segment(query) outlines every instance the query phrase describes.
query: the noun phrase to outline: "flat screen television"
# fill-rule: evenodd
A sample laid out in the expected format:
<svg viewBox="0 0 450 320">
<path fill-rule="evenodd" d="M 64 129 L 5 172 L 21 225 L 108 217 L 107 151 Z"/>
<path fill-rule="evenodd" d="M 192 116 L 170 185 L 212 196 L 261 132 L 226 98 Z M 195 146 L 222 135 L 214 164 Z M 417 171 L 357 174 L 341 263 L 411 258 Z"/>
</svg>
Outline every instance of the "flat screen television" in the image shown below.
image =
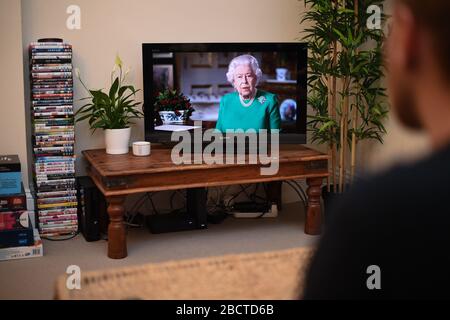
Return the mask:
<svg viewBox="0 0 450 320">
<path fill-rule="evenodd" d="M 203 129 L 215 128 L 219 117 L 219 108 L 221 100 L 225 95 L 236 92 L 231 83 L 227 81 L 227 72 L 231 60 L 239 55 L 248 54 L 255 57 L 262 72 L 259 79 L 256 89 L 262 92 L 268 92 L 274 95 L 279 115 L 279 143 L 294 143 L 301 144 L 306 143 L 307 75 L 307 44 L 296 42 L 294 43 L 142 43 L 144 96 L 145 140 L 153 142 L 170 143 L 172 131 L 192 129 L 195 121 L 201 121 Z M 183 93 L 190 101 L 193 111 L 188 121 L 179 118 L 174 115 L 170 118 L 154 109 L 155 100 L 157 95 L 166 89 L 171 89 Z"/>
</svg>

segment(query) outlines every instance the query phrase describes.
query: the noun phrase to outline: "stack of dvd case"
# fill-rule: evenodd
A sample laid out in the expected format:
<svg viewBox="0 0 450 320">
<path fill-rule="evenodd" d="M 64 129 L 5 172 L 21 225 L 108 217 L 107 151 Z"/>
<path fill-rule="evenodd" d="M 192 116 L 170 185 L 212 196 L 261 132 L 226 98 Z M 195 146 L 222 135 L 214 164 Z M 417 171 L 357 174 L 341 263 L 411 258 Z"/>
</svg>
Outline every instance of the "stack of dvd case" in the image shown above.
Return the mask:
<svg viewBox="0 0 450 320">
<path fill-rule="evenodd" d="M 74 234 L 78 231 L 77 212 L 77 195 L 75 179 L 74 128 L 73 97 L 72 52 L 72 46 L 60 40 L 54 39 L 50 40 L 40 40 L 29 45 L 31 86 L 31 95 L 34 167 L 34 177 L 38 225 L 40 234 L 45 237 Z"/>
</svg>

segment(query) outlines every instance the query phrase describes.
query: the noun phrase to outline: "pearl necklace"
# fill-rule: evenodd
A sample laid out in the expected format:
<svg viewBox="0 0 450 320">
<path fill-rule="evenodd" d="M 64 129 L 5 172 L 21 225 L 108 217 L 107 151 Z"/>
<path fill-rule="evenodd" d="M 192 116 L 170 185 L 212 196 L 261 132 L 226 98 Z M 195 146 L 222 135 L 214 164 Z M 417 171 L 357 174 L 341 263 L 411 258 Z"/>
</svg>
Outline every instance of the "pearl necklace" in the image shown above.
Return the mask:
<svg viewBox="0 0 450 320">
<path fill-rule="evenodd" d="M 256 91 L 255 93 L 252 98 L 251 98 L 249 102 L 245 103 L 242 96 L 240 95 L 239 94 L 240 101 L 242 106 L 247 107 L 249 107 L 253 102 L 256 96 Z"/>
</svg>

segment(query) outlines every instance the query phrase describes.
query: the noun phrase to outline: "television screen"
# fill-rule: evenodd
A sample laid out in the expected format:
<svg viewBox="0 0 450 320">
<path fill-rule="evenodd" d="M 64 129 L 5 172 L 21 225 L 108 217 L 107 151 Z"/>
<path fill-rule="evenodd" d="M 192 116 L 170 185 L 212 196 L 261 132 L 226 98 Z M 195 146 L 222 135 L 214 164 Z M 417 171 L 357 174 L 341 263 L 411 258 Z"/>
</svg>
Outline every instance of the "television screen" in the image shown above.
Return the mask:
<svg viewBox="0 0 450 320">
<path fill-rule="evenodd" d="M 164 142 L 173 131 L 190 130 L 200 123 L 203 129 L 214 128 L 221 132 L 239 129 L 245 130 L 278 129 L 280 133 L 280 142 L 306 143 L 307 48 L 305 43 L 234 43 L 176 44 L 143 44 L 144 109 L 145 119 L 145 140 Z M 171 102 L 178 103 L 178 111 L 172 111 Z"/>
</svg>

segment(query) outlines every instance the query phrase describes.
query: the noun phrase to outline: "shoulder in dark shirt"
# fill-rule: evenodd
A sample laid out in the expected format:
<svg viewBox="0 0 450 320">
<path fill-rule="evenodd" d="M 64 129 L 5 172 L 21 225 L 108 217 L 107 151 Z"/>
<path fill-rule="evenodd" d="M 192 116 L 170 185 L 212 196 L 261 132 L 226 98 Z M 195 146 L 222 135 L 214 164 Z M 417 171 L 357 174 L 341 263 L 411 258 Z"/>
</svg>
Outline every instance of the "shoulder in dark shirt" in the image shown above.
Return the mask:
<svg viewBox="0 0 450 320">
<path fill-rule="evenodd" d="M 305 293 L 305 299 L 436 298 L 450 298 L 450 146 L 415 164 L 397 167 L 385 173 L 372 178 L 369 182 L 356 185 L 334 208 L 310 268 Z M 381 289 L 368 290 L 367 281 L 373 273 L 367 271 L 369 266 L 376 266 L 380 268 Z"/>
</svg>

